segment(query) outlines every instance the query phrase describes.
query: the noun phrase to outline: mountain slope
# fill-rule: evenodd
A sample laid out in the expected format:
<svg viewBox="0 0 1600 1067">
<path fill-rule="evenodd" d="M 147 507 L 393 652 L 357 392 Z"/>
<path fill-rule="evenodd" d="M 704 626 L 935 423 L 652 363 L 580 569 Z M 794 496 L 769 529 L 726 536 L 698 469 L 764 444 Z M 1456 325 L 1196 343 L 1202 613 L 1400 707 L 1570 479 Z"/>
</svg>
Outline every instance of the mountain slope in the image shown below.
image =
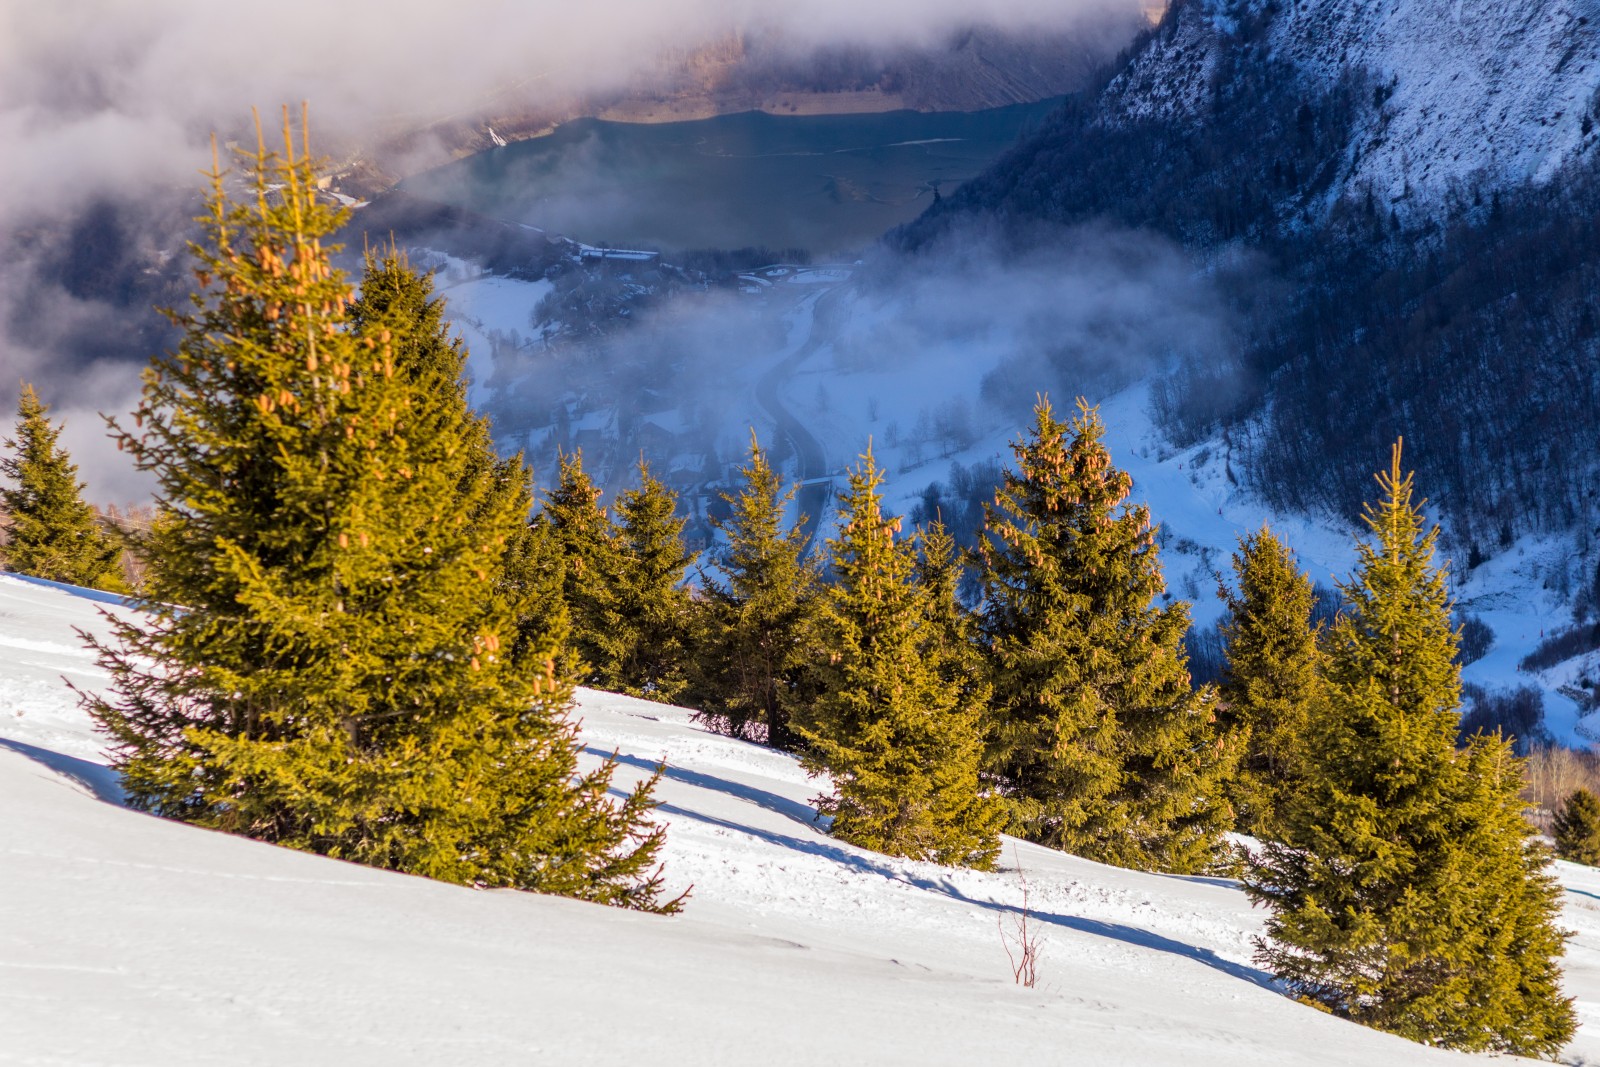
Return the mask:
<svg viewBox="0 0 1600 1067">
<path fill-rule="evenodd" d="M 1600 4 L 1592 0 L 1534 0 L 1509 6 L 1496 0 L 1404 0 L 1394 3 L 1306 0 L 1283 6 L 1253 0 L 1208 0 L 1180 4 L 1139 55 L 1106 87 L 1102 122 L 1204 122 L 1222 86 L 1217 78 L 1241 52 L 1257 64 L 1282 64 L 1305 97 L 1325 95 L 1354 79 L 1370 87 L 1370 103 L 1353 117 L 1332 197 L 1351 199 L 1371 192 L 1381 201 L 1423 216 L 1466 194 L 1550 180 L 1570 161 L 1592 156 L 1600 142 Z"/>
<path fill-rule="evenodd" d="M 92 733 L 55 675 L 93 686 L 100 681 L 69 627 L 98 625 L 90 602 L 0 575 L 0 923 L 0 1013 L 10 1057 L 22 1062 L 213 1063 L 223 1048 L 234 1063 L 630 1062 L 803 1064 L 847 1057 L 885 1063 L 966 1064 L 1013 1060 L 1107 1064 L 1437 1064 L 1469 1062 L 1333 1019 L 1269 991 L 1248 960 L 1259 917 L 1228 882 L 1139 875 L 1008 841 L 1005 871 L 983 874 L 887 859 L 838 844 L 818 831 L 806 800 L 818 790 L 788 757 L 701 731 L 683 710 L 590 692 L 579 694 L 588 742 L 639 771 L 665 757 L 661 815 L 669 824 L 668 881 L 697 886 L 686 915 L 670 920 L 526 894 L 477 892 L 328 861 L 121 810 Z M 1580 927 L 1571 981 L 1584 1002 L 1599 1001 L 1600 918 L 1586 906 L 1600 879 L 1563 867 L 1574 888 L 1568 918 Z M 1022 901 L 1018 862 L 1026 872 L 1034 918 L 1045 930 L 1040 989 L 1013 986 L 1000 939 Z M 1600 1050 L 1586 1031 L 1572 1051 Z"/>
<path fill-rule="evenodd" d="M 1223 425 L 1242 446 L 1244 480 L 1275 507 L 1356 512 L 1370 471 L 1396 436 L 1405 436 L 1422 485 L 1448 519 L 1461 557 L 1491 555 L 1526 531 L 1592 531 L 1599 526 L 1600 380 L 1600 223 L 1600 5 L 1593 0 L 1545 0 L 1514 6 L 1485 0 L 1275 4 L 1224 0 L 1181 0 L 1095 89 L 1071 101 L 1050 126 L 898 236 L 900 244 L 923 248 L 976 219 L 1000 219 L 1020 239 L 1038 240 L 1034 229 L 1101 218 L 1178 239 L 1207 274 L 1234 276 L 1240 338 L 1235 357 L 1186 366 L 1169 387 L 1162 420 L 1178 442 L 1196 441 Z M 1582 587 L 1593 572 L 1593 539 L 1581 536 L 1565 584 Z"/>
</svg>

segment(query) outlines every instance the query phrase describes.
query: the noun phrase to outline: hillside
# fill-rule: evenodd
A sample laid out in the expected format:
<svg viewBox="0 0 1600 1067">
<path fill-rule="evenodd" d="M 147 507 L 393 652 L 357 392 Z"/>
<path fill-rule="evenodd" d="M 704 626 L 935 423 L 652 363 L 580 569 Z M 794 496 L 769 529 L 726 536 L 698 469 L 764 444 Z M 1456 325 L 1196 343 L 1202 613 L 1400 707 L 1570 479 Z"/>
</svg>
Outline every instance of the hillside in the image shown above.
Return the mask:
<svg viewBox="0 0 1600 1067">
<path fill-rule="evenodd" d="M 1284 6 L 1255 0 L 1209 0 L 1176 5 L 1172 16 L 1105 89 L 1101 121 L 1109 125 L 1200 122 L 1216 108 L 1215 98 L 1236 88 L 1227 80 L 1236 63 L 1279 66 L 1298 94 L 1312 99 L 1360 82 L 1370 100 L 1353 110 L 1321 210 L 1340 200 L 1363 200 L 1368 193 L 1408 217 L 1433 217 L 1454 201 L 1530 182 L 1547 183 L 1575 159 L 1593 159 L 1600 137 L 1594 126 L 1600 99 L 1600 5 L 1590 0 L 1532 0 L 1512 6 L 1488 0 L 1407 0 L 1397 3 L 1308 0 Z"/>
<path fill-rule="evenodd" d="M 347 865 L 126 812 L 94 736 L 61 679 L 92 687 L 102 680 L 70 629 L 97 626 L 96 604 L 77 594 L 0 575 L 0 882 L 0 966 L 10 977 L 0 997 L 8 1060 L 25 1063 L 213 1064 L 224 1047 L 232 1063 L 628 1062 L 809 1064 L 848 1057 L 884 1063 L 963 1064 L 1025 1060 L 1103 1064 L 1438 1064 L 1471 1062 L 1333 1019 L 1275 994 L 1249 960 L 1260 918 L 1227 881 L 1140 875 L 1007 841 L 1004 871 L 982 874 L 883 858 L 829 840 L 806 802 L 821 788 L 784 755 L 703 732 L 684 710 L 581 691 L 585 737 L 597 753 L 617 749 L 628 769 L 667 760 L 660 817 L 670 825 L 666 862 L 669 884 L 696 887 L 687 914 L 670 920 L 526 894 L 477 892 Z M 1579 932 L 1569 954 L 1569 980 L 1587 1022 L 1600 1010 L 1600 874 L 1564 865 L 1569 921 Z M 1038 989 L 1012 984 L 999 932 L 1018 916 L 1023 873 L 1045 940 Z M 1568 1056 L 1600 1054 L 1600 1035 L 1584 1029 Z"/>
<path fill-rule="evenodd" d="M 978 220 L 1000 220 L 1017 241 L 1039 241 L 1042 230 L 1098 218 L 1180 241 L 1204 275 L 1232 278 L 1241 339 L 1232 352 L 1183 366 L 1170 384 L 1162 421 L 1178 442 L 1197 441 L 1224 428 L 1242 447 L 1241 477 L 1277 508 L 1353 511 L 1366 491 L 1371 458 L 1403 434 L 1432 498 L 1449 520 L 1461 557 L 1487 558 L 1525 533 L 1594 531 L 1600 418 L 1597 206 L 1600 202 L 1600 6 L 1589 0 L 1555 0 L 1511 6 L 1486 1 L 1276 4 L 1183 0 L 1094 89 L 1073 100 L 1051 125 L 897 236 L 901 246 L 922 249 Z M 1575 543 L 1569 589 L 1586 585 L 1594 569 L 1592 538 L 1583 532 Z"/>
</svg>

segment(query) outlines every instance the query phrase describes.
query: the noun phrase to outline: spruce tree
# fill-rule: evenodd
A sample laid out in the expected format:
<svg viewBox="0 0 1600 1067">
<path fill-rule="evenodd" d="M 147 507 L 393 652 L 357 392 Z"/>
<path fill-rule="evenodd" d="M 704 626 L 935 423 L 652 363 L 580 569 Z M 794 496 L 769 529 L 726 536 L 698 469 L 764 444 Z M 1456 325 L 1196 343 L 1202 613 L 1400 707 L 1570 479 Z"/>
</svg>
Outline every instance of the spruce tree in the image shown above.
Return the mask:
<svg viewBox="0 0 1600 1067">
<path fill-rule="evenodd" d="M 560 455 L 557 484 L 547 492 L 536 524 L 547 529 L 563 560 L 563 599 L 572 628 L 567 664 L 584 684 L 598 685 L 608 681 L 598 674 L 609 657 L 603 645 L 611 603 L 611 582 L 620 567 L 615 527 L 608 510 L 600 503 L 602 492 L 583 469 L 581 452 Z"/>
<path fill-rule="evenodd" d="M 445 318 L 445 302 L 434 293 L 432 277 L 414 269 L 403 251 L 395 247 L 367 254 L 358 298 L 349 306 L 348 329 L 369 337 L 388 331 L 396 372 L 421 391 L 453 396 L 454 413 L 466 410 L 461 381 L 467 355 L 460 338 L 453 335 Z M 509 537 L 496 591 L 514 612 L 523 643 L 545 632 L 567 634 L 571 625 L 564 610 L 561 560 L 551 541 L 524 522 Z M 532 509 L 530 476 L 521 453 L 503 458 L 497 452 L 486 419 L 459 419 L 458 428 L 462 499 L 474 499 L 474 486 L 486 486 L 477 509 L 491 516 L 503 508 L 525 517 Z M 565 638 L 554 643 L 563 662 L 571 659 Z"/>
<path fill-rule="evenodd" d="M 1600 866 L 1600 799 L 1587 789 L 1577 789 L 1568 796 L 1555 816 L 1552 830 L 1557 854 L 1563 860 L 1593 866 Z"/>
<path fill-rule="evenodd" d="M 781 480 L 752 431 L 748 462 L 740 471 L 744 486 L 737 495 L 723 494 L 733 513 L 727 520 L 711 520 L 727 541 L 716 566 L 721 576 L 702 570 L 704 596 L 699 647 L 691 698 L 708 723 L 734 736 L 762 740 L 777 748 L 791 749 L 797 742 L 788 722 L 808 665 L 804 640 L 818 585 L 817 567 L 804 553 L 803 521 L 784 530 L 784 511 L 795 490 L 783 491 Z"/>
<path fill-rule="evenodd" d="M 465 360 L 465 350 L 460 338 L 452 335 L 445 317 L 445 302 L 434 294 L 432 278 L 415 270 L 403 250 L 395 246 L 366 253 L 359 293 L 347 312 L 350 330 L 371 337 L 386 328 L 391 333 L 390 345 L 397 371 L 405 374 L 416 384 L 456 390 Z"/>
<path fill-rule="evenodd" d="M 987 679 L 983 654 L 978 642 L 977 619 L 961 602 L 959 590 L 963 575 L 963 557 L 952 534 L 941 520 L 936 519 L 918 534 L 917 581 L 926 592 L 925 604 L 932 635 L 936 641 L 940 658 L 948 667 L 952 684 L 965 687 L 975 694 L 982 693 L 979 704 L 987 704 L 992 697 L 992 689 Z"/>
<path fill-rule="evenodd" d="M 0 550 L 9 570 L 53 581 L 117 592 L 128 592 L 120 568 L 121 544 L 103 530 L 92 509 L 81 497 L 83 486 L 66 450 L 57 444 L 60 431 L 48 418 L 48 410 L 30 384 L 22 385 L 15 438 L 4 441 L 9 454 L 0 459 L 0 474 L 14 483 L 14 487 L 0 489 L 0 501 L 10 520 L 6 544 Z"/>
<path fill-rule="evenodd" d="M 1286 798 L 1298 792 L 1305 772 L 1307 732 L 1322 703 L 1324 658 L 1318 642 L 1319 628 L 1310 622 L 1316 599 L 1311 580 L 1297 568 L 1289 549 L 1265 527 L 1240 539 L 1233 561 L 1237 589 L 1220 586 L 1219 593 L 1230 613 L 1221 626 L 1227 645 L 1227 657 L 1220 685 L 1219 719 L 1244 747 L 1244 755 L 1228 789 L 1238 830 L 1270 838 L 1274 816 Z"/>
<path fill-rule="evenodd" d="M 683 541 L 684 520 L 676 517 L 676 497 L 652 475 L 642 459 L 639 466 L 641 487 L 622 493 L 617 502 L 612 572 L 598 580 L 606 584 L 598 628 L 592 638 L 595 651 L 594 683 L 602 688 L 664 702 L 673 702 L 685 689 L 691 627 L 689 593 L 681 587 L 690 558 Z"/>
<path fill-rule="evenodd" d="M 1212 862 L 1229 819 L 1223 784 L 1236 753 L 1215 722 L 1213 690 L 1193 691 L 1181 641 L 1189 621 L 1185 602 L 1155 607 L 1164 585 L 1148 509 L 1126 503 L 1132 479 L 1111 465 L 1097 411 L 1082 400 L 1071 427 L 1057 421 L 1047 400 L 1040 399 L 1030 435 L 1013 446 L 1018 470 L 1007 472 L 991 506 L 979 551 L 985 600 L 981 625 L 995 690 L 989 762 L 1011 804 L 1013 832 L 1041 843 L 1106 862 L 1144 869 L 1195 871 Z"/>
<path fill-rule="evenodd" d="M 988 869 L 997 855 L 1004 808 L 980 792 L 981 735 L 987 692 L 956 676 L 965 664 L 951 645 L 952 622 L 940 614 L 939 592 L 920 584 L 914 542 L 895 538 L 902 522 L 882 514 L 881 477 L 869 450 L 851 477 L 841 505 L 843 525 L 837 537 L 829 541 L 836 580 L 823 595 L 816 622 L 818 696 L 795 721 L 807 748 L 803 764 L 813 774 L 831 774 L 836 794 L 819 799 L 820 811 L 833 816 L 833 835 L 859 846 L 894 855 Z"/>
<path fill-rule="evenodd" d="M 1572 1004 L 1559 991 L 1558 889 L 1546 870 L 1548 856 L 1521 815 L 1522 764 L 1501 737 L 1478 735 L 1463 752 L 1454 749 L 1460 680 L 1444 572 L 1433 563 L 1437 529 L 1426 530 L 1409 475 L 1402 475 L 1398 444 L 1388 473 L 1379 477 L 1383 501 L 1364 516 L 1372 538 L 1358 545 L 1358 570 L 1342 588 L 1348 605 L 1330 635 L 1327 710 L 1313 731 L 1305 786 L 1278 816 L 1279 837 L 1252 858 L 1245 888 L 1272 909 L 1257 956 L 1295 994 L 1343 1016 L 1420 1041 L 1467 1050 L 1552 1056 L 1573 1032 Z"/>
<path fill-rule="evenodd" d="M 519 462 L 510 486 L 482 452 L 488 429 L 467 409 L 457 347 L 433 370 L 409 359 L 405 346 L 435 328 L 392 307 L 351 320 L 352 286 L 331 264 L 327 239 L 344 217 L 317 198 L 310 150 L 292 139 L 285 112 L 285 150 L 247 155 L 249 196 L 231 200 L 221 167 L 213 167 L 191 311 L 173 314 L 182 343 L 148 370 L 134 431 L 121 434 L 121 446 L 158 479 L 162 522 L 142 548 L 153 579 L 143 614 L 113 621 L 115 640 L 95 645 L 114 683 L 107 694 L 84 699 L 109 738 L 132 805 L 140 809 L 309 851 L 464 884 L 557 892 L 635 908 L 662 909 L 660 874 L 651 873 L 663 832 L 649 822 L 653 777 L 615 801 L 608 797 L 616 763 L 581 772 L 569 680 L 558 671 L 562 618 L 524 630 L 519 621 L 545 614 L 540 581 L 514 579 L 509 555 L 522 544 L 530 492 Z"/>
</svg>

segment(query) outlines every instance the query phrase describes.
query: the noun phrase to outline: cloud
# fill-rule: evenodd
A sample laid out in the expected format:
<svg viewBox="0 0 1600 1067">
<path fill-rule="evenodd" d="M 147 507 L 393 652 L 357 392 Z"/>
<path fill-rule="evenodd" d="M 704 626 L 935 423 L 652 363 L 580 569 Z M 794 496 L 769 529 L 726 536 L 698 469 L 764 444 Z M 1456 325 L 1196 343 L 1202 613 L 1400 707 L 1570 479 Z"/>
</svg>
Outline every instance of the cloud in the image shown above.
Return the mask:
<svg viewBox="0 0 1600 1067">
<path fill-rule="evenodd" d="M 194 213 L 210 137 L 249 138 L 250 107 L 260 107 L 270 127 L 280 103 L 310 100 L 314 149 L 337 157 L 396 133 L 509 108 L 559 107 L 578 97 L 649 83 L 670 59 L 738 31 L 764 33 L 797 49 L 842 45 L 870 48 L 926 43 L 976 22 L 1011 29 L 1068 30 L 1113 16 L 1128 21 L 1144 0 L 997 0 L 977 10 L 965 0 L 816 0 L 783 6 L 752 0 L 602 0 L 582 5 L 536 0 L 463 0 L 445 7 L 392 0 L 285 0 L 267 7 L 188 0 L 76 0 L 57 4 L 7 4 L 0 8 L 0 355 L 7 384 L 28 377 L 59 410 L 92 400 L 110 411 L 128 410 L 134 395 L 134 375 L 104 359 L 105 342 L 120 335 L 159 349 L 163 336 L 149 304 L 171 300 L 149 268 L 182 251 L 182 219 Z M 101 481 L 90 463 L 91 493 L 115 499 L 116 478 Z"/>
<path fill-rule="evenodd" d="M 767 28 L 802 48 L 841 44 L 888 47 L 928 42 L 977 20 L 1009 28 L 1069 29 L 1085 20 L 1135 11 L 1136 0 L 1001 0 L 976 13 L 969 3 L 944 0 L 863 4 L 849 0 L 818 0 L 792 5 L 720 0 L 607 0 L 583 5 L 517 0 L 464 0 L 447 8 L 405 2 L 286 0 L 269 8 L 188 0 L 142 0 L 137 5 L 109 1 L 9 6 L 0 40 L 0 154 L 8 217 L 75 203 L 81 197 L 159 180 L 187 182 L 206 161 L 204 148 L 211 130 L 242 131 L 251 108 L 310 99 L 328 151 L 369 139 L 376 133 L 469 114 L 506 95 L 533 105 L 624 87 L 656 71 L 663 57 L 697 47 L 734 31 Z"/>
<path fill-rule="evenodd" d="M 1229 291 L 1264 274 L 1264 266 L 1251 257 L 1204 265 L 1163 236 L 1099 223 L 1069 227 L 1044 226 L 1023 235 L 976 223 L 951 228 L 932 246 L 910 254 L 879 247 L 838 289 L 789 284 L 789 273 L 774 273 L 767 294 L 684 292 L 637 312 L 630 327 L 614 332 L 597 360 L 529 346 L 522 364 L 514 354 L 495 362 L 503 391 L 487 404 L 505 445 L 529 449 L 540 476 L 554 470 L 554 451 L 579 442 L 550 431 L 550 403 L 580 397 L 583 409 L 617 407 L 615 446 L 590 446 L 584 456 L 606 485 L 622 483 L 643 446 L 659 473 L 670 468 L 674 452 L 708 451 L 727 461 L 741 455 L 752 426 L 781 451 L 770 414 L 758 400 L 757 379 L 799 353 L 780 390 L 786 405 L 821 443 L 830 469 L 840 469 L 873 439 L 881 461 L 896 470 L 930 464 L 930 479 L 943 471 L 942 459 L 981 441 L 1012 437 L 1026 424 L 1037 395 L 1050 394 L 1058 412 L 1070 412 L 1078 394 L 1098 403 L 1139 380 L 1161 381 L 1166 370 L 1187 365 L 1236 376 L 1239 335 Z M 649 437 L 628 435 L 641 416 L 666 410 L 684 430 L 665 452 L 651 452 Z M 1240 383 L 1219 378 L 1207 386 L 1236 391 Z"/>
</svg>

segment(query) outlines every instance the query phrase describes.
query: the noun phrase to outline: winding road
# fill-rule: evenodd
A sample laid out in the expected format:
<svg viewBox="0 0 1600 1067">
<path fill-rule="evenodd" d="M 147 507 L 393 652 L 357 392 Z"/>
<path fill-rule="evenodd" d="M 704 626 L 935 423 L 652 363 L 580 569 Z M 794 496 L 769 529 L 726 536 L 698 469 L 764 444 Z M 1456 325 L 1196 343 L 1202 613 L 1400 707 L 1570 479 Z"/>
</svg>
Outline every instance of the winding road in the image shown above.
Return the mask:
<svg viewBox="0 0 1600 1067">
<path fill-rule="evenodd" d="M 789 354 L 762 375 L 756 385 L 756 398 L 759 404 L 776 423 L 779 434 L 788 439 L 796 456 L 800 484 L 796 499 L 805 536 L 802 553 L 810 552 L 829 504 L 833 488 L 823 446 L 816 436 L 783 404 L 782 389 L 795 370 L 822 345 L 825 334 L 817 327 L 843 285 L 832 285 L 816 296 L 807 298 L 811 303 L 808 336 Z"/>
</svg>

